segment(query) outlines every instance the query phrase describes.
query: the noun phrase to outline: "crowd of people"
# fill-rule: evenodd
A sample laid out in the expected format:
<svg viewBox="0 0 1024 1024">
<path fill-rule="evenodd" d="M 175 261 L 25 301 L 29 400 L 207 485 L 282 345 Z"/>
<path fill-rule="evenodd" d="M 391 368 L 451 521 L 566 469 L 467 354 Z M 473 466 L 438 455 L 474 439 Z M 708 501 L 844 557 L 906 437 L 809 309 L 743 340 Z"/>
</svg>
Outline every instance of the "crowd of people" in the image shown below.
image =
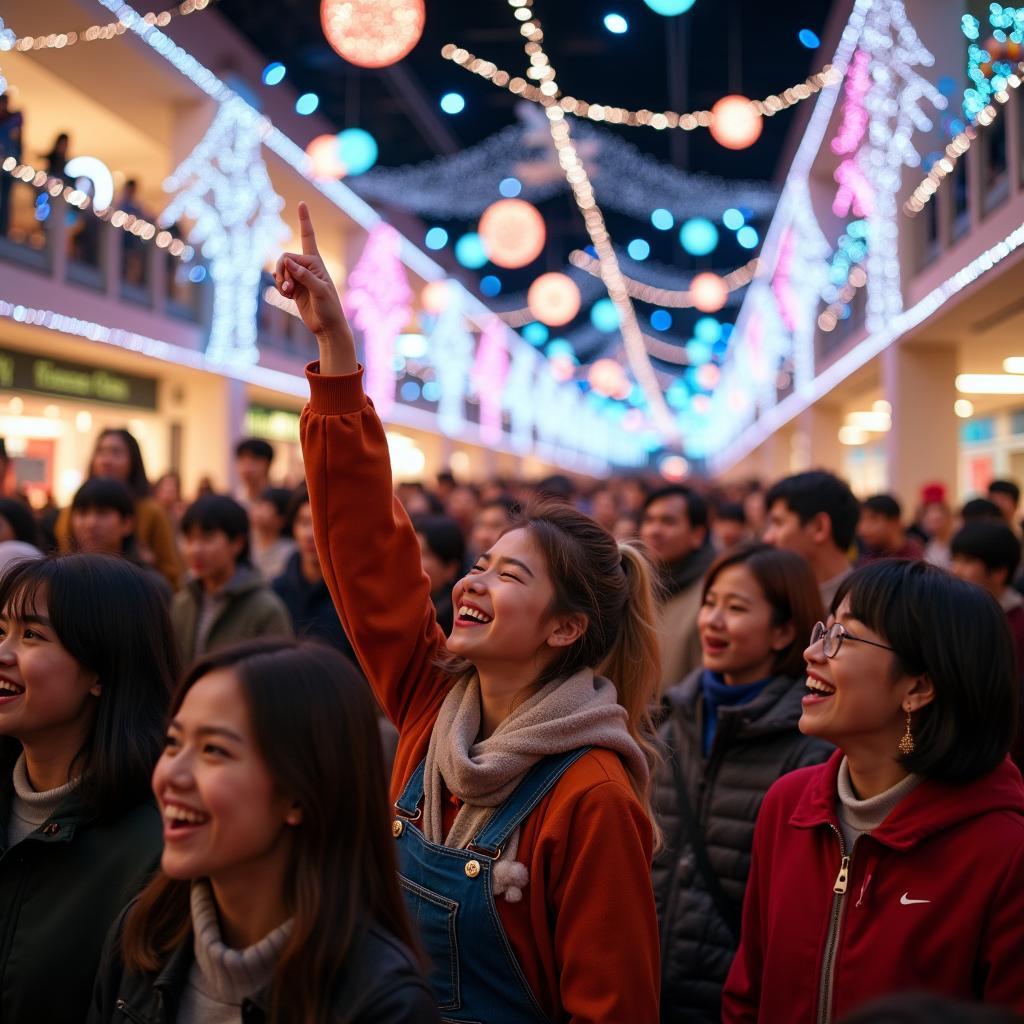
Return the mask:
<svg viewBox="0 0 1024 1024">
<path fill-rule="evenodd" d="M 912 518 L 891 494 L 859 500 L 839 476 L 814 470 L 763 485 L 658 485 L 623 475 L 586 488 L 567 478 L 393 484 L 384 427 L 364 393 L 353 340 L 301 205 L 302 252 L 282 255 L 274 279 L 320 344 L 301 427 L 307 479 L 296 488 L 273 485 L 273 446 L 255 437 L 236 446 L 237 492 L 207 488 L 187 502 L 174 472 L 151 486 L 138 444 L 127 430 L 104 430 L 69 508 L 39 519 L 14 494 L 0 499 L 0 784 L 0 1019 L 86 1022 L 589 1022 L 1011 1021 L 1024 1014 L 1024 746 L 1018 724 L 1024 645 L 1019 488 L 1006 480 L 954 511 L 941 484 L 927 487 Z"/>
</svg>

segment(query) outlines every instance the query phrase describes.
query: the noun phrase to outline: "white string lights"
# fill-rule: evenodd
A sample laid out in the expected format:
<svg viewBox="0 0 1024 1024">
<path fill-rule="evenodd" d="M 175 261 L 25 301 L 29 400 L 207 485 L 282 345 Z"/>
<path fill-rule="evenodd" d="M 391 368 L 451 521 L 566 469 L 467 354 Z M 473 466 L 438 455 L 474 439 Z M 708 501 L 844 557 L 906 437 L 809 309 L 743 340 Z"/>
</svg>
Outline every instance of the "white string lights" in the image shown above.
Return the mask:
<svg viewBox="0 0 1024 1024">
<path fill-rule="evenodd" d="M 988 127 L 996 120 L 1004 104 L 1009 100 L 1010 90 L 1019 88 L 1022 82 L 1021 76 L 1024 72 L 1024 62 L 1017 64 L 1014 72 L 1006 78 L 1007 88 L 993 94 L 993 98 L 999 106 L 989 103 L 978 112 L 975 123 L 967 126 L 947 144 L 943 157 L 936 161 L 925 178 L 919 183 L 905 203 L 903 209 L 907 216 L 912 217 L 921 212 L 943 183 L 954 171 L 960 158 L 964 156 L 980 133 L 977 126 Z"/>
<path fill-rule="evenodd" d="M 90 197 L 86 192 L 68 185 L 63 179 L 49 176 L 44 171 L 38 170 L 29 165 L 18 163 L 14 157 L 7 157 L 0 166 L 0 170 L 14 178 L 38 189 L 47 191 L 52 198 L 60 198 L 69 205 L 109 223 L 115 228 L 138 237 L 144 241 L 153 241 L 160 248 L 167 249 L 170 254 L 185 263 L 194 258 L 194 248 L 149 221 L 114 206 L 98 211 L 94 208 Z"/>
<path fill-rule="evenodd" d="M 123 34 L 129 29 L 123 21 L 114 21 L 102 24 L 95 24 L 84 30 L 14 38 L 0 37 L 0 50 L 13 50 L 24 52 L 48 49 L 63 49 L 82 42 L 104 41 L 113 39 Z M 213 0 L 185 0 L 172 8 L 159 12 L 149 12 L 141 16 L 146 24 L 161 27 L 167 26 L 174 16 L 185 16 L 205 10 Z"/>
<path fill-rule="evenodd" d="M 543 30 L 532 14 L 532 0 L 508 0 L 521 23 L 520 32 L 526 41 L 526 49 L 533 65 L 543 67 L 543 85 L 546 90 L 542 102 L 549 121 L 550 132 L 562 167 L 600 262 L 602 277 L 619 314 L 624 349 L 635 378 L 647 397 L 650 412 L 664 440 L 673 441 L 679 438 L 678 426 L 666 403 L 662 390 L 649 359 L 643 337 L 613 245 L 586 169 L 573 142 L 564 109 L 554 100 L 558 92 L 555 71 L 543 49 Z"/>
<path fill-rule="evenodd" d="M 552 87 L 554 78 L 547 55 L 532 38 L 526 46 L 531 62 L 526 78 L 515 76 L 453 43 L 446 44 L 441 51 L 442 57 L 508 91 L 536 103 L 547 105 L 546 101 L 559 96 L 557 88 Z M 594 121 L 631 126 L 648 126 L 657 130 L 676 129 L 687 131 L 712 127 L 712 110 L 701 110 L 685 113 L 673 111 L 654 112 L 646 109 L 636 110 L 586 101 L 570 96 L 562 96 L 556 101 L 565 112 Z M 828 85 L 839 81 L 841 75 L 828 64 L 820 71 L 780 93 L 750 102 L 759 115 L 769 117 L 815 95 Z M 527 78 L 539 81 L 540 85 L 532 85 Z M 516 11 L 526 11 L 525 6 Z"/>
</svg>

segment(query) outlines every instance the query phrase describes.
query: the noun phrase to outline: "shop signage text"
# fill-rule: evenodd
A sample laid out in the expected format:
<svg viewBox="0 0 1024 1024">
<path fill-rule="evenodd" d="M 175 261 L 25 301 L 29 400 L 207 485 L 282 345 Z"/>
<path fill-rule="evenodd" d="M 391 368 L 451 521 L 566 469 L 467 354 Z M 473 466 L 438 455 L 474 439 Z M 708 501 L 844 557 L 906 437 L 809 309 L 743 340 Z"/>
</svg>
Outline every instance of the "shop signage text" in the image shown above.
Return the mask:
<svg viewBox="0 0 1024 1024">
<path fill-rule="evenodd" d="M 0 389 L 31 392 L 60 397 L 156 410 L 157 404 L 157 379 L 114 372 L 104 369 L 7 350 L 0 350 Z"/>
</svg>

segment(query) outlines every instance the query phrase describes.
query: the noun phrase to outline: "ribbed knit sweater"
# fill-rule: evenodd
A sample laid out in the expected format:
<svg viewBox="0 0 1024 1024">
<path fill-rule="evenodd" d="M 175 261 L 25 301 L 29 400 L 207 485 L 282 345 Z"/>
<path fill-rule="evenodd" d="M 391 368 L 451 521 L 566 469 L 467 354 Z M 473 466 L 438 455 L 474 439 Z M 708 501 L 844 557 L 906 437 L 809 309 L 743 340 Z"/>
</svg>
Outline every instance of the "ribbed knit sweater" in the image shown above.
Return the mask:
<svg viewBox="0 0 1024 1024">
<path fill-rule="evenodd" d="M 207 881 L 197 881 L 191 886 L 191 912 L 193 925 L 195 958 L 176 1019 L 176 1024 L 237 1024 L 241 1019 L 241 1003 L 269 985 L 279 956 L 292 929 L 292 920 L 287 921 L 256 944 L 243 950 L 232 949 L 223 943 L 212 892 Z"/>
<path fill-rule="evenodd" d="M 60 804 L 78 785 L 79 779 L 74 779 L 62 786 L 44 791 L 35 791 L 28 778 L 25 756 L 23 752 L 16 761 L 13 771 L 14 798 L 12 802 L 10 819 L 7 828 L 7 848 L 15 846 L 45 823 L 55 812 Z"/>
<path fill-rule="evenodd" d="M 922 781 L 921 776 L 911 774 L 886 791 L 868 799 L 858 799 L 852 784 L 847 760 L 844 756 L 840 766 L 837 781 L 838 801 L 837 812 L 846 847 L 847 853 L 852 850 L 855 842 L 860 836 L 878 828 L 901 800 L 912 792 Z"/>
</svg>

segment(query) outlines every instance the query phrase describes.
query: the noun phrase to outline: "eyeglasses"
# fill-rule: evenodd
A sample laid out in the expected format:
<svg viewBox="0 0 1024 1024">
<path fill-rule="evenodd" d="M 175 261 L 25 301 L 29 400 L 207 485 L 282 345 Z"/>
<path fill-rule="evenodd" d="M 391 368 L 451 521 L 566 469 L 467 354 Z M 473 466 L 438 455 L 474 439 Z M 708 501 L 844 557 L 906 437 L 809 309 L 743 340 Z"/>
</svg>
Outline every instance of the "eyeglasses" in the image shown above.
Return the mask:
<svg viewBox="0 0 1024 1024">
<path fill-rule="evenodd" d="M 812 629 L 810 640 L 812 646 L 820 641 L 824 641 L 823 649 L 826 657 L 830 659 L 835 657 L 839 651 L 844 639 L 871 645 L 890 651 L 895 651 L 892 647 L 873 641 L 851 635 L 841 623 L 835 623 L 830 627 L 826 627 L 824 623 L 818 621 Z"/>
</svg>

